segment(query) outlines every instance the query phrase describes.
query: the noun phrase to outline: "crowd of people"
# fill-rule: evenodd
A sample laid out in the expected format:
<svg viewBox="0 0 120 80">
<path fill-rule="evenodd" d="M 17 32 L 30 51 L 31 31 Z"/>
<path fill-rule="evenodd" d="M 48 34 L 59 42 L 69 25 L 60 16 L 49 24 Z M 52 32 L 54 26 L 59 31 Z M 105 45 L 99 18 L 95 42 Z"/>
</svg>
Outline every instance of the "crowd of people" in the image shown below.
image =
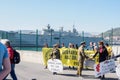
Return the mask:
<svg viewBox="0 0 120 80">
<path fill-rule="evenodd" d="M 90 42 L 89 46 L 86 46 L 86 42 L 81 42 L 79 47 L 77 44 L 75 45 L 71 43 L 70 42 L 68 48 L 71 48 L 78 49 L 78 59 L 79 65 L 77 69 L 77 76 L 82 76 L 82 71 L 84 63 L 85 58 L 86 59 L 90 60 L 96 57 L 97 54 L 99 54 L 99 63 L 109 59 L 111 58 L 113 54 L 112 53 L 112 47 L 108 45 L 110 44 L 106 43 L 105 45 L 103 41 L 99 41 L 101 42 L 98 42 L 98 46 L 96 43 L 92 42 Z M 53 50 L 51 54 L 51 59 L 60 59 L 60 50 L 59 52 L 60 45 L 59 44 L 55 44 L 54 46 L 53 44 Z M 93 50 L 95 53 L 92 58 L 90 58 L 85 54 L 85 50 Z M 62 43 L 61 48 L 66 48 L 64 44 L 65 43 Z M 103 76 L 99 76 L 98 78 L 105 78 L 104 74 Z M 45 44 L 45 47 L 48 47 L 48 44 Z M 69 68 L 71 68 L 70 65 Z M 57 73 L 52 73 L 55 74 Z M 74 69 L 74 66 L 73 67 Z"/>
<path fill-rule="evenodd" d="M 90 60 L 89 59 L 95 58 L 98 53 L 99 55 L 99 63 L 111 58 L 113 54 L 112 53 L 112 48 L 106 43 L 105 45 L 103 41 L 99 41 L 101 42 L 98 42 L 98 47 L 96 43 L 92 42 L 90 42 L 89 46 L 86 47 L 86 43 L 85 42 L 81 42 L 79 47 L 78 44 L 75 44 L 75 45 L 71 43 L 70 42 L 68 48 L 71 48 L 78 49 L 78 59 L 79 65 L 77 69 L 77 76 L 82 76 L 82 71 L 84 63 L 85 58 L 86 59 Z M 14 52 L 13 49 L 10 44 L 10 41 L 6 41 L 3 43 L 0 42 L 0 80 L 5 80 L 10 73 L 12 79 L 15 80 L 17 80 L 17 77 L 15 73 L 15 65 L 12 61 Z M 59 52 L 60 45 L 58 44 L 54 44 L 53 47 L 52 53 L 50 54 L 50 58 L 53 59 L 60 59 L 60 50 Z M 85 54 L 85 50 L 93 50 L 95 53 L 93 57 L 91 58 L 90 58 Z M 66 48 L 66 47 L 63 42 L 61 45 L 61 48 Z M 44 47 L 48 48 L 48 44 L 45 44 Z M 98 77 L 100 78 L 105 78 L 104 74 L 103 76 Z M 53 74 L 58 74 L 55 72 L 53 72 Z M 44 67 L 47 68 L 47 67 L 48 66 Z M 71 68 L 71 66 L 68 67 Z M 74 70 L 74 65 L 73 68 Z"/>
</svg>

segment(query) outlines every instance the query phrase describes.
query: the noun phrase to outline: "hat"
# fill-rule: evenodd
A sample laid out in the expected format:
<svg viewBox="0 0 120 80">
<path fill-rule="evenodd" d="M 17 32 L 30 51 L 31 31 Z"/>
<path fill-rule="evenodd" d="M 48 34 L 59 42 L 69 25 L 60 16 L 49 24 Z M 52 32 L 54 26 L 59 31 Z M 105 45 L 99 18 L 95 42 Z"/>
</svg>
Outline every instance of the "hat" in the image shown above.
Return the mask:
<svg viewBox="0 0 120 80">
<path fill-rule="evenodd" d="M 57 47 L 58 45 L 59 44 L 54 44 L 53 47 Z"/>
<path fill-rule="evenodd" d="M 11 42 L 7 39 L 1 39 L 1 41 L 0 41 L 2 44 L 6 44 L 7 42 Z"/>
<path fill-rule="evenodd" d="M 80 43 L 81 45 L 86 44 L 86 42 L 84 41 Z"/>
</svg>

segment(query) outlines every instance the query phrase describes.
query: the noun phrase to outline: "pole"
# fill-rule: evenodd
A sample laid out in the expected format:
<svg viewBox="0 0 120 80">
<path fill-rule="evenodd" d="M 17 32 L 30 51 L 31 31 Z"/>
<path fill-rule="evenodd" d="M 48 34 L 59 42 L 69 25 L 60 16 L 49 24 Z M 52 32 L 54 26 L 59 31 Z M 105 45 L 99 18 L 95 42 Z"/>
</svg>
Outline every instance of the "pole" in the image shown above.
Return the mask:
<svg viewBox="0 0 120 80">
<path fill-rule="evenodd" d="M 59 30 L 59 45 L 61 45 L 61 32 Z"/>
<path fill-rule="evenodd" d="M 4 39 L 4 32 L 2 32 L 2 37 L 0 38 Z"/>
<path fill-rule="evenodd" d="M 38 28 L 36 31 L 36 51 L 38 51 Z"/>
<path fill-rule="evenodd" d="M 8 39 L 8 32 L 6 32 L 6 39 Z"/>
<path fill-rule="evenodd" d="M 20 29 L 20 49 L 21 51 L 22 39 L 22 31 Z"/>
<path fill-rule="evenodd" d="M 109 45 L 110 43 L 110 33 L 109 35 Z"/>
<path fill-rule="evenodd" d="M 51 44 L 51 48 L 52 46 L 52 28 L 51 31 L 51 43 L 50 41 Z"/>
<path fill-rule="evenodd" d="M 82 39 L 84 42 L 84 31 L 82 31 Z"/>
<path fill-rule="evenodd" d="M 112 29 L 111 32 L 112 30 L 111 39 L 111 45 L 113 45 L 113 27 Z"/>
<path fill-rule="evenodd" d="M 102 40 L 104 40 L 103 33 L 102 31 Z"/>
</svg>

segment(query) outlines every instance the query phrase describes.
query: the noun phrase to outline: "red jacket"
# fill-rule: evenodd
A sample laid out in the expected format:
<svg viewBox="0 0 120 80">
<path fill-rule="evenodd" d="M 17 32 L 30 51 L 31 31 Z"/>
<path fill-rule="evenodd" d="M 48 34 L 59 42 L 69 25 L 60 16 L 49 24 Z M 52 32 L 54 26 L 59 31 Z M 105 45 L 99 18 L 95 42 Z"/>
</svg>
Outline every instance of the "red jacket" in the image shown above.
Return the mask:
<svg viewBox="0 0 120 80">
<path fill-rule="evenodd" d="M 8 46 L 7 48 L 9 56 L 11 63 L 13 62 L 11 61 L 13 58 L 13 56 L 14 52 L 11 46 Z"/>
</svg>

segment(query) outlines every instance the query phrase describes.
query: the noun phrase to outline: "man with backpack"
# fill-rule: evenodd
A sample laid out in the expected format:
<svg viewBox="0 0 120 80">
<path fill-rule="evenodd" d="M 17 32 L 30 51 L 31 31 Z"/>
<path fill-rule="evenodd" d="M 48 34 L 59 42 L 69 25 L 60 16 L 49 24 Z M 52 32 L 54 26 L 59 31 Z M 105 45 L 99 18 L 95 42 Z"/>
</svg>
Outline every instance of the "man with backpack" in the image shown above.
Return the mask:
<svg viewBox="0 0 120 80">
<path fill-rule="evenodd" d="M 17 80 L 17 78 L 15 72 L 15 65 L 13 61 L 14 55 L 14 51 L 10 44 L 10 43 L 9 39 L 8 41 L 4 41 L 6 42 L 4 43 L 7 48 L 10 60 L 11 64 L 11 70 L 10 74 L 13 80 Z"/>
</svg>

